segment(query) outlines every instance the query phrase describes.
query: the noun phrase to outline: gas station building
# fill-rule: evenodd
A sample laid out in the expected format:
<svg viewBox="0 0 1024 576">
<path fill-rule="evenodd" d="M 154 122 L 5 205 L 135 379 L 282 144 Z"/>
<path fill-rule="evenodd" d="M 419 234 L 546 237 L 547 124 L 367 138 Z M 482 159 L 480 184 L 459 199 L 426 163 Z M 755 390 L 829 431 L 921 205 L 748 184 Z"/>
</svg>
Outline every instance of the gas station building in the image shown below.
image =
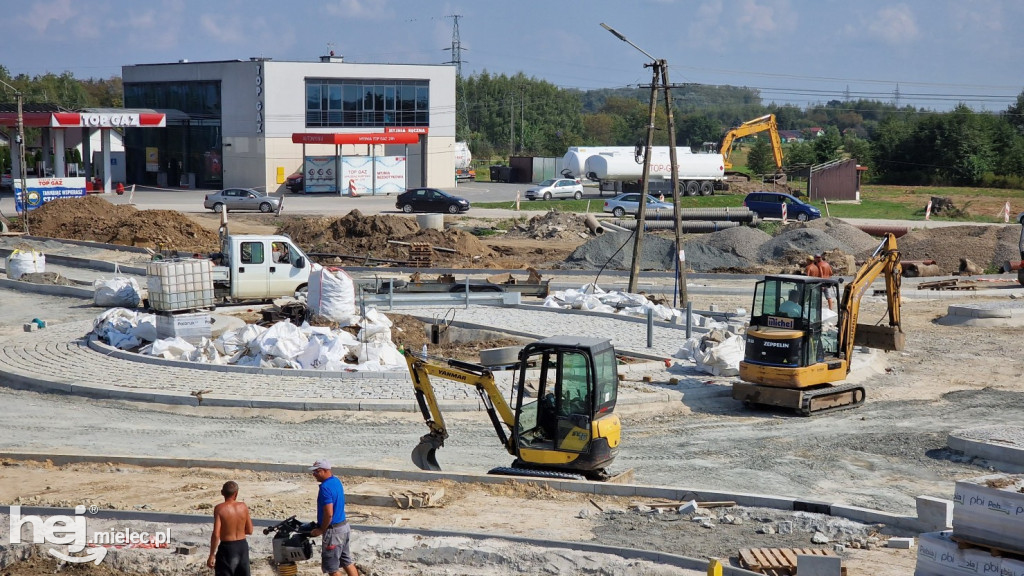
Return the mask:
<svg viewBox="0 0 1024 576">
<path fill-rule="evenodd" d="M 455 67 L 444 65 L 367 64 L 346 62 L 332 55 L 308 62 L 279 62 L 265 57 L 240 60 L 129 65 L 122 67 L 125 108 L 150 109 L 164 115 L 166 125 L 162 130 L 125 129 L 125 148 L 128 182 L 142 185 L 203 188 L 248 187 L 273 193 L 282 191 L 286 176 L 303 169 L 310 157 L 342 159 L 388 157 L 402 159 L 406 187 L 453 185 L 455 145 Z"/>
</svg>

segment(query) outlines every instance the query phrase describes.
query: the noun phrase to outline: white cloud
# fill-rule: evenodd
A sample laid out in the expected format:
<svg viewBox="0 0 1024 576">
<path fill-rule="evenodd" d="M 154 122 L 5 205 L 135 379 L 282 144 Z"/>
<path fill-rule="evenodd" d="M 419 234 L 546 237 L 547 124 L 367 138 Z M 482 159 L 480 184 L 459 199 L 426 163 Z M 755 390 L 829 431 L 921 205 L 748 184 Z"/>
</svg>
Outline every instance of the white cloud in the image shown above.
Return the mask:
<svg viewBox="0 0 1024 576">
<path fill-rule="evenodd" d="M 897 4 L 880 9 L 873 20 L 867 24 L 866 29 L 870 35 L 886 43 L 893 45 L 910 43 L 919 37 L 919 30 L 913 12 L 906 4 Z"/>
<path fill-rule="evenodd" d="M 40 1 L 29 3 L 27 11 L 16 20 L 41 34 L 45 32 L 51 24 L 62 25 L 66 23 L 78 20 L 79 16 L 75 8 L 76 3 L 71 0 L 53 0 L 48 2 Z M 18 13 L 12 9 L 4 12 L 12 13 Z"/>
<path fill-rule="evenodd" d="M 373 20 L 389 18 L 395 15 L 393 11 L 383 0 L 336 0 L 325 5 L 325 10 L 328 14 L 359 20 Z"/>
</svg>

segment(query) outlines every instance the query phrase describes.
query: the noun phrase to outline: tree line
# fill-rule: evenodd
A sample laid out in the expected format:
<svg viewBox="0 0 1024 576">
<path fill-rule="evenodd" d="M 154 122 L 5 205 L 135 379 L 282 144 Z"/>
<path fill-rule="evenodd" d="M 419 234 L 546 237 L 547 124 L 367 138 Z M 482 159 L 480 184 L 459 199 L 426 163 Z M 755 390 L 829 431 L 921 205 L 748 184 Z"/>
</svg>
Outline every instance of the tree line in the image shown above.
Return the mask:
<svg viewBox="0 0 1024 576">
<path fill-rule="evenodd" d="M 719 143 L 726 131 L 742 122 L 771 113 L 775 115 L 780 129 L 802 131 L 820 127 L 823 135 L 784 145 L 786 166 L 801 166 L 850 156 L 869 168 L 867 178 L 873 182 L 894 184 L 990 186 L 1024 188 L 1024 90 L 1006 110 L 999 112 L 975 111 L 962 103 L 947 113 L 871 100 L 832 101 L 803 108 L 764 102 L 755 88 L 688 84 L 673 88 L 674 116 L 677 143 L 700 152 L 706 143 Z M 585 90 L 562 89 L 549 82 L 519 75 L 494 75 L 485 71 L 456 80 L 456 139 L 467 141 L 475 158 L 499 161 L 513 155 L 562 156 L 570 146 L 601 145 L 632 146 L 645 139 L 650 92 L 646 88 Z M 47 103 L 72 108 L 124 106 L 121 77 L 77 79 L 70 73 L 29 76 L 22 74 L 12 77 L 6 68 L 0 65 L 0 79 L 22 93 L 26 104 Z M 768 140 L 762 135 L 749 144 L 746 167 L 754 173 L 773 172 L 774 165 Z M 667 145 L 669 136 L 663 104 L 657 107 L 655 145 Z M 14 103 L 16 94 L 0 83 L 0 103 Z M 0 167 L 10 160 L 0 154 Z"/>
<path fill-rule="evenodd" d="M 706 143 L 719 143 L 727 130 L 753 118 L 774 113 L 780 130 L 796 130 L 807 134 L 803 141 L 784 144 L 786 167 L 808 165 L 849 157 L 868 167 L 868 181 L 892 184 L 986 186 L 1024 188 L 1024 90 L 1012 106 L 1001 112 L 975 111 L 962 103 L 947 113 L 871 100 L 830 101 L 803 108 L 763 102 L 756 89 L 730 86 L 685 85 L 673 88 L 674 116 L 677 144 L 700 152 Z M 548 82 L 520 75 L 492 75 L 485 71 L 457 80 L 457 139 L 467 141 L 476 159 L 496 159 L 514 155 L 561 156 L 569 146 L 606 145 L 632 146 L 645 139 L 650 97 L 649 89 L 608 89 L 585 91 L 559 88 Z M 767 136 L 761 134 L 748 146 L 747 167 L 754 173 L 774 172 L 775 166 Z M 667 122 L 663 104 L 657 107 L 655 145 L 668 144 Z M 808 134 L 809 128 L 820 128 L 821 136 Z"/>
</svg>

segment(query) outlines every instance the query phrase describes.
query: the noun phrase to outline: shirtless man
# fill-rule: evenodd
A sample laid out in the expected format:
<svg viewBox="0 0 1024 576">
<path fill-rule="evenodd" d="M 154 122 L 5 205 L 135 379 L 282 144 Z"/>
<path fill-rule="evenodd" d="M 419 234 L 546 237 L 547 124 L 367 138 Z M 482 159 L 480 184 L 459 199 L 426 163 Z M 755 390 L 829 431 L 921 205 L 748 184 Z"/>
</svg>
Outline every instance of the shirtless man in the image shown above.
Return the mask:
<svg viewBox="0 0 1024 576">
<path fill-rule="evenodd" d="M 249 551 L 246 536 L 253 533 L 253 526 L 248 508 L 244 502 L 237 501 L 238 485 L 233 481 L 227 481 L 220 491 L 225 500 L 214 508 L 214 526 L 211 538 L 210 555 L 207 562 L 207 566 L 215 569 L 215 576 L 249 576 L 250 572 Z"/>
</svg>

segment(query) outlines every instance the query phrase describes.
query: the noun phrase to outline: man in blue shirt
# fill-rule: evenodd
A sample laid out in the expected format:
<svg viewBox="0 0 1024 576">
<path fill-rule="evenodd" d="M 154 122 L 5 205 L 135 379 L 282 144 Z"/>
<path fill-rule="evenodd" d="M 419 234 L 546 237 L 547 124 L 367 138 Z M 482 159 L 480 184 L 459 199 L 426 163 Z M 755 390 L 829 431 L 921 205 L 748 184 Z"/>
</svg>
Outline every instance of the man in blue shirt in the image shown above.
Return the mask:
<svg viewBox="0 0 1024 576">
<path fill-rule="evenodd" d="M 334 576 L 341 576 L 342 568 L 348 576 L 358 576 L 358 571 L 350 552 L 350 527 L 346 521 L 344 491 L 341 481 L 331 473 L 331 464 L 325 459 L 319 459 L 309 469 L 320 484 L 317 500 L 317 527 L 311 533 L 312 537 L 322 536 L 322 572 Z"/>
</svg>

